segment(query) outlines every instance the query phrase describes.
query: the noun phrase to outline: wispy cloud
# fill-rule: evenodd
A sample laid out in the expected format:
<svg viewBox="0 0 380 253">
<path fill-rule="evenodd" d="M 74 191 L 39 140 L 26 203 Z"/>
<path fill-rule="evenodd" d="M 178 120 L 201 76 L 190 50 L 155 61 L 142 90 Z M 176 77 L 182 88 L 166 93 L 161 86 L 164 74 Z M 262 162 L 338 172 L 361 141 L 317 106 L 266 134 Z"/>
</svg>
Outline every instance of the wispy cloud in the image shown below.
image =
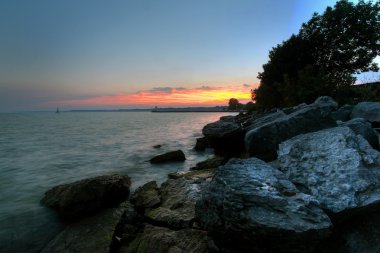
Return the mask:
<svg viewBox="0 0 380 253">
<path fill-rule="evenodd" d="M 233 97 L 242 102 L 248 102 L 250 99 L 250 89 L 245 85 L 232 85 L 234 86 L 220 87 L 203 86 L 194 88 L 176 87 L 155 87 L 151 89 L 137 92 L 135 93 L 119 94 L 79 99 L 76 99 L 57 101 L 52 102 L 52 104 L 56 104 L 72 106 L 126 106 L 130 105 L 139 106 L 197 106 L 201 105 L 204 106 L 223 105 L 227 104 L 229 99 Z"/>
</svg>

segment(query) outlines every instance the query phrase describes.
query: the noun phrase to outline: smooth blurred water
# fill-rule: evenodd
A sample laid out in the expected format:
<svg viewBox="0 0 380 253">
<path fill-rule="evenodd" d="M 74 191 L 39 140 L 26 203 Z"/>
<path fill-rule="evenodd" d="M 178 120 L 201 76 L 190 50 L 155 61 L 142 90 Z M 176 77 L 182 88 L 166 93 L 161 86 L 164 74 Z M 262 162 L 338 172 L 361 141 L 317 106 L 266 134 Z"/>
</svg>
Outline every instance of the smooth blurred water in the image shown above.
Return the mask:
<svg viewBox="0 0 380 253">
<path fill-rule="evenodd" d="M 40 113 L 22 113 L 0 114 L 0 252 L 36 252 L 63 228 L 53 211 L 41 206 L 39 202 L 45 191 L 56 185 L 95 176 L 116 173 L 127 174 L 131 177 L 133 189 L 150 180 L 156 180 L 161 184 L 167 177 L 167 173 L 179 170 L 187 170 L 192 166 L 211 155 L 211 150 L 200 154 L 192 150 L 195 143 L 195 138 L 201 136 L 201 130 L 204 125 L 216 120 L 226 113 L 162 113 L 140 112 L 82 112 Z M 155 155 L 178 149 L 182 149 L 186 155 L 187 160 L 182 163 L 172 163 L 160 165 L 152 165 L 147 161 Z M 158 144 L 163 145 L 159 150 L 152 147 Z"/>
</svg>

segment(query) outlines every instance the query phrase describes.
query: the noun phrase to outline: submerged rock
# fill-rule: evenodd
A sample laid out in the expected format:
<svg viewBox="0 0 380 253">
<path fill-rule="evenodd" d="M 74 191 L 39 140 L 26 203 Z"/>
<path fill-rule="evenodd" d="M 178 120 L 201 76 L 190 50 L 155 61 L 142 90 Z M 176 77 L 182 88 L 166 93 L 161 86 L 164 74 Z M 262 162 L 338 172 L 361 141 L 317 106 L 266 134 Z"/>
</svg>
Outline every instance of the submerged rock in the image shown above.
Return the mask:
<svg viewBox="0 0 380 253">
<path fill-rule="evenodd" d="M 150 162 L 153 163 L 161 163 L 177 161 L 182 161 L 186 160 L 185 155 L 182 150 L 176 150 L 178 151 L 174 151 L 168 152 L 164 154 L 158 155 L 150 159 Z"/>
<path fill-rule="evenodd" d="M 55 209 L 64 219 L 76 219 L 95 212 L 107 207 L 111 207 L 115 206 L 126 199 L 129 195 L 131 182 L 129 176 L 115 174 L 113 175 L 96 177 L 54 187 L 45 193 L 45 195 L 41 201 L 45 206 Z"/>
<path fill-rule="evenodd" d="M 122 253 L 143 252 L 146 253 L 178 253 L 185 252 L 200 253 L 204 253 L 208 252 L 207 247 L 207 233 L 204 231 L 192 229 L 184 229 L 176 231 L 168 229 L 168 228 L 152 226 L 147 224 L 144 229 L 144 230 L 132 243 L 122 246 L 119 252 Z"/>
<path fill-rule="evenodd" d="M 207 230 L 219 247 L 228 249 L 232 252 L 312 252 L 316 243 L 326 236 L 327 232 L 331 225 L 330 219 L 319 207 L 319 203 L 314 197 L 301 192 L 287 179 L 283 173 L 275 169 L 266 163 L 256 158 L 248 159 L 232 159 L 226 165 L 219 167 L 209 186 L 203 193 L 201 198 L 196 205 L 196 214 L 201 226 Z"/>
<path fill-rule="evenodd" d="M 276 112 L 272 115 L 269 115 L 262 119 L 258 119 L 258 123 L 254 123 L 245 136 L 245 143 L 246 149 L 251 156 L 255 156 L 266 161 L 274 160 L 277 156 L 278 144 L 294 136 L 304 133 L 316 131 L 327 128 L 336 126 L 336 121 L 332 119 L 330 110 L 336 107 L 336 102 L 329 98 L 323 97 L 316 100 L 314 104 L 308 106 L 304 106 L 300 109 L 288 115 L 282 115 L 285 114 L 281 112 Z"/>
<path fill-rule="evenodd" d="M 363 212 L 373 210 L 375 204 L 380 207 L 380 153 L 373 149 L 363 137 L 354 133 L 349 127 L 337 127 L 297 136 L 280 144 L 278 157 L 280 168 L 286 175 L 299 189 L 316 197 L 320 202 L 322 207 L 330 212 L 334 217 L 339 218 L 350 216 L 354 213 L 359 211 Z"/>
<path fill-rule="evenodd" d="M 115 228 L 122 216 L 126 208 L 121 205 L 121 207 L 108 209 L 103 210 L 97 214 L 83 219 L 75 223 L 71 224 L 51 241 L 45 247 L 40 253 L 87 253 L 89 252 L 106 253 L 110 252 L 110 247 Z"/>
</svg>

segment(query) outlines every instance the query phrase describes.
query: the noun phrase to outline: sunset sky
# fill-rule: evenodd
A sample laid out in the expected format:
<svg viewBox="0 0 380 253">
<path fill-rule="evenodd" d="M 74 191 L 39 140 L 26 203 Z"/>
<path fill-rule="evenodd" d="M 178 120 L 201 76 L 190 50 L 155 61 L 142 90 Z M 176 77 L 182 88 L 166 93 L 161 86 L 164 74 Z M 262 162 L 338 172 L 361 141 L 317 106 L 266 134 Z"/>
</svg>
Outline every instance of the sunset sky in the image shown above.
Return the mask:
<svg viewBox="0 0 380 253">
<path fill-rule="evenodd" d="M 173 0 L 64 0 L 60 1 L 44 0 L 1 0 L 0 8 L 0 111 L 4 112 L 24 110 L 52 110 L 58 105 L 62 110 L 79 109 L 148 108 L 155 106 L 197 106 L 226 105 L 229 98 L 234 97 L 245 103 L 250 99 L 249 90 L 258 86 L 257 74 L 267 60 L 269 50 L 298 31 L 302 23 L 308 20 L 314 11 L 321 12 L 328 5 L 334 5 L 334 0 Z"/>
</svg>

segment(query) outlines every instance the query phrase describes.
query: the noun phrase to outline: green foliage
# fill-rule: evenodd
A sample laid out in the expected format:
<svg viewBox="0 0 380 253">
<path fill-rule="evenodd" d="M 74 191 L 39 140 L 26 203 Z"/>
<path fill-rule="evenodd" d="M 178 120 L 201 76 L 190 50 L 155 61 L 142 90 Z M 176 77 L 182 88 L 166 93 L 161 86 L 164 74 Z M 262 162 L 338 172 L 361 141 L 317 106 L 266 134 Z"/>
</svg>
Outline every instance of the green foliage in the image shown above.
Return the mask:
<svg viewBox="0 0 380 253">
<path fill-rule="evenodd" d="M 322 15 L 316 14 L 306 23 L 302 25 L 299 34 L 293 35 L 287 40 L 273 48 L 269 53 L 269 62 L 263 65 L 263 72 L 259 73 L 260 87 L 252 92 L 257 102 L 257 106 L 264 108 L 291 106 L 303 102 L 310 102 L 319 96 L 324 95 L 332 96 L 339 101 L 344 99 L 355 79 L 352 75 L 366 71 L 378 71 L 378 66 L 372 63 L 374 58 L 380 54 L 380 3 L 359 1 L 356 5 L 346 0 L 339 0 L 333 8 L 328 7 Z"/>
</svg>

